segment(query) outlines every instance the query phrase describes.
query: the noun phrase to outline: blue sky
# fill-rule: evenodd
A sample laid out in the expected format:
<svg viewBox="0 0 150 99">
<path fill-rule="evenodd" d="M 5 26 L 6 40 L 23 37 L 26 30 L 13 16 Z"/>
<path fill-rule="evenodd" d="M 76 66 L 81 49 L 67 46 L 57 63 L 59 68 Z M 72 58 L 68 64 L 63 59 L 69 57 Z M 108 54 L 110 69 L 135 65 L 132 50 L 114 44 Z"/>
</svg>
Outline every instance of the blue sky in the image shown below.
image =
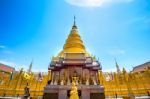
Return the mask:
<svg viewBox="0 0 150 99">
<path fill-rule="evenodd" d="M 115 71 L 115 58 L 116 58 L 121 68 L 124 67 L 128 69 L 128 70 L 132 70 L 132 67 L 141 64 L 145 62 L 150 61 L 150 22 L 150 0 L 0 0 L 0 62 L 16 67 L 17 69 L 23 67 L 27 69 L 31 61 L 33 60 L 33 70 L 38 71 L 47 71 L 48 64 L 50 63 L 52 56 L 57 54 L 62 48 L 73 24 L 73 16 L 76 15 L 76 22 L 81 36 L 88 51 L 97 57 L 101 63 L 104 71 Z"/>
</svg>

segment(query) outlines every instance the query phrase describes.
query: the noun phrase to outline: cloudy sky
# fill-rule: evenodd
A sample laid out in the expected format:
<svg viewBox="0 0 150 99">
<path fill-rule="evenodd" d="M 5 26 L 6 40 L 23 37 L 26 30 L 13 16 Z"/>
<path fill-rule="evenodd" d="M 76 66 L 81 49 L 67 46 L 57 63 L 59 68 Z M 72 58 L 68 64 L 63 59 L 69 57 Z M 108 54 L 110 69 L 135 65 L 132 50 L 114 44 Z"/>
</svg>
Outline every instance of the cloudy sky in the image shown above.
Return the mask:
<svg viewBox="0 0 150 99">
<path fill-rule="evenodd" d="M 97 57 L 101 63 L 104 71 L 115 71 L 115 57 L 121 68 L 124 67 L 131 71 L 134 66 L 141 64 L 145 62 L 150 61 L 150 22 L 150 0 L 14 0 L 0 0 L 0 62 L 16 67 L 17 69 L 22 67 L 27 69 L 31 61 L 33 60 L 33 70 L 38 71 L 47 71 L 47 68 L 52 56 L 57 55 L 58 52 L 62 50 L 63 46 L 73 24 L 73 16 L 76 15 L 76 22 L 81 36 L 88 51 Z"/>
</svg>

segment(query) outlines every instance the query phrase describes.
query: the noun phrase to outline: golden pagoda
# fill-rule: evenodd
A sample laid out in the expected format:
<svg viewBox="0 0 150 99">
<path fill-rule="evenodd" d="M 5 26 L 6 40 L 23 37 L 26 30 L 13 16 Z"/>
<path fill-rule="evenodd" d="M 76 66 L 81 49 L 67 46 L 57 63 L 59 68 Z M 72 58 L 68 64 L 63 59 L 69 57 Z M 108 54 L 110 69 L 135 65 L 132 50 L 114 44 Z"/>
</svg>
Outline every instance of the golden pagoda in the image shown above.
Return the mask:
<svg viewBox="0 0 150 99">
<path fill-rule="evenodd" d="M 55 57 L 53 57 L 48 68 L 51 73 L 49 81 L 50 83 L 46 86 L 44 90 L 44 94 L 43 99 L 67 99 L 70 97 L 71 83 L 74 82 L 77 86 L 78 91 L 80 99 L 104 99 L 104 88 L 100 83 L 99 75 L 99 71 L 101 71 L 101 66 L 99 61 L 98 61 L 87 52 L 82 40 L 79 34 L 78 29 L 76 25 L 75 18 L 74 19 L 74 23 L 66 41 L 63 47 L 63 50 Z"/>
<path fill-rule="evenodd" d="M 64 57 L 65 53 L 84 53 L 87 57 L 91 55 L 87 52 L 83 42 L 79 34 L 77 26 L 76 27 L 75 16 L 74 19 L 74 23 L 71 30 L 69 35 L 63 47 L 63 50 L 58 54 L 59 55 L 54 58 L 63 57 Z"/>
</svg>

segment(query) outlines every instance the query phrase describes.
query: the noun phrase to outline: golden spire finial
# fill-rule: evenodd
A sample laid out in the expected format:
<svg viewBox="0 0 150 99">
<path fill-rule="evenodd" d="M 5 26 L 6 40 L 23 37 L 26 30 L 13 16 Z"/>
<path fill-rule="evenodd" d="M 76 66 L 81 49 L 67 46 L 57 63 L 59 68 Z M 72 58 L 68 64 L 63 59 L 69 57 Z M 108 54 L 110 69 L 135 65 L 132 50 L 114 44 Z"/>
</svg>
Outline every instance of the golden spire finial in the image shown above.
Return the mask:
<svg viewBox="0 0 150 99">
<path fill-rule="evenodd" d="M 76 26 L 76 16 L 74 14 L 74 26 Z"/>
<path fill-rule="evenodd" d="M 73 28 L 77 29 L 76 22 L 76 16 L 74 14 L 74 23 L 72 29 L 75 29 Z"/>
</svg>

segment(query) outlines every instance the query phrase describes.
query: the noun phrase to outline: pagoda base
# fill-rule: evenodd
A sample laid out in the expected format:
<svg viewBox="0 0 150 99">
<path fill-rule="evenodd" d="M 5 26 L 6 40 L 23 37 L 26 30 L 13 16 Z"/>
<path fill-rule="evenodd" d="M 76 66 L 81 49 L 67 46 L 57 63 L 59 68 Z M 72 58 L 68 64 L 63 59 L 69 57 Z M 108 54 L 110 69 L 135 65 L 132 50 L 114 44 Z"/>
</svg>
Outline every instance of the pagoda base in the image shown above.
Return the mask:
<svg viewBox="0 0 150 99">
<path fill-rule="evenodd" d="M 48 85 L 44 88 L 44 92 L 43 99 L 69 99 L 69 95 L 71 87 L 71 85 Z M 97 85 L 78 85 L 77 88 L 78 86 L 78 91 L 80 99 L 105 99 L 104 88 L 103 86 Z"/>
</svg>

